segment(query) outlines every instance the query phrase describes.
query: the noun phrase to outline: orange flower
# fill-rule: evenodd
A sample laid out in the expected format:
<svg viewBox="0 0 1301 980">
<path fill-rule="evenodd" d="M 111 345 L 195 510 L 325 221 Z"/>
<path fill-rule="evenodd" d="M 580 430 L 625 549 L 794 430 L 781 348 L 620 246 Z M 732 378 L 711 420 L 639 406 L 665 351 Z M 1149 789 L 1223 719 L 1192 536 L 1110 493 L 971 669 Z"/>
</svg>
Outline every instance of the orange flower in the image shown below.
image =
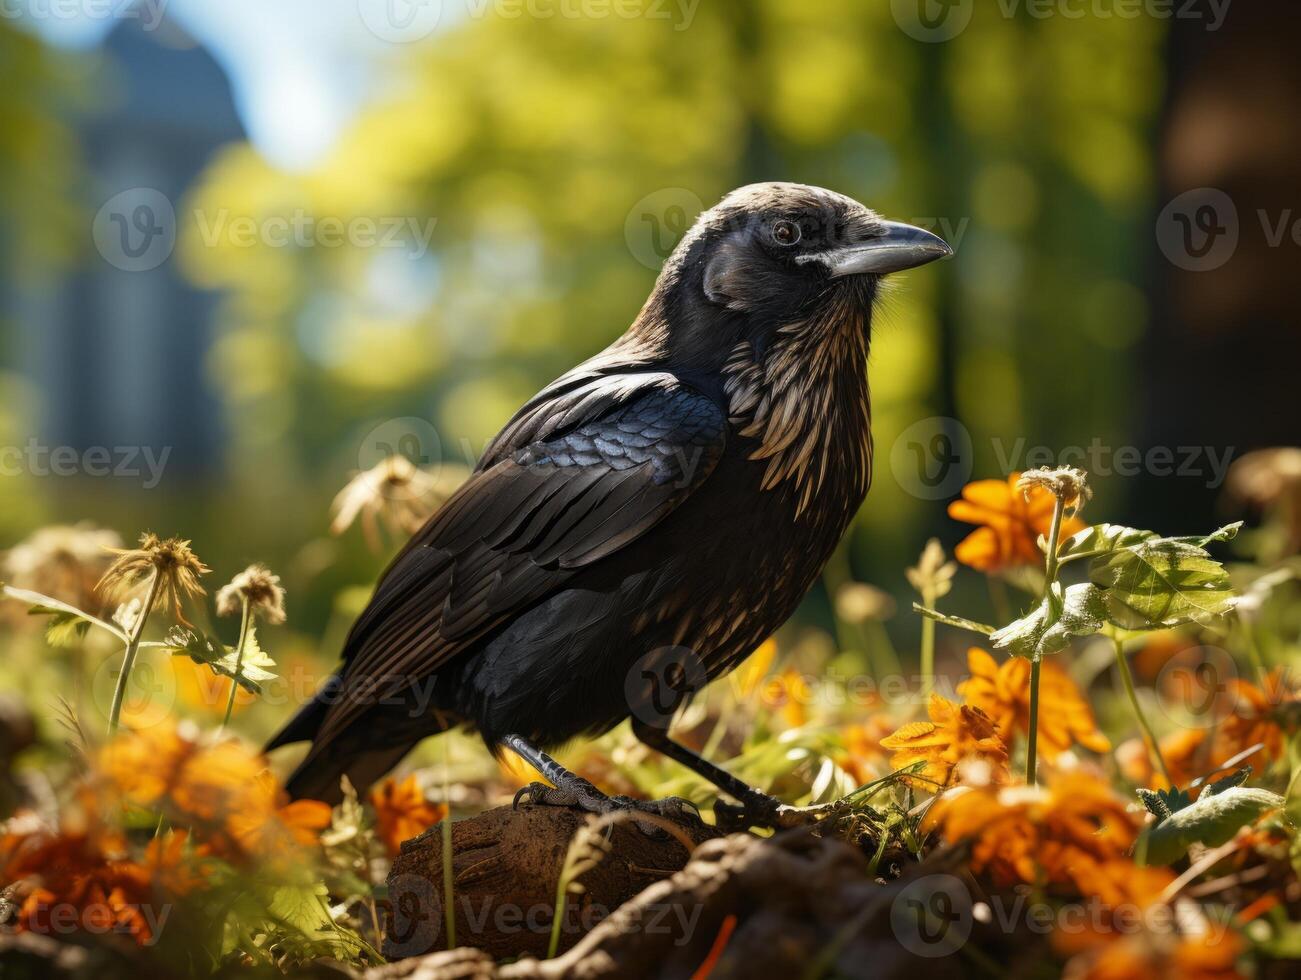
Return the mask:
<svg viewBox="0 0 1301 980">
<path fill-rule="evenodd" d="M 979 526 L 954 549 L 954 556 L 963 564 L 988 573 L 995 573 L 1021 565 L 1038 564 L 1043 558 L 1037 544 L 1038 536 L 1048 534 L 1056 499 L 1043 487 L 1033 487 L 1024 495 L 1016 486 L 1022 474 L 1015 471 L 1005 481 L 993 479 L 972 482 L 963 487 L 961 499 L 952 502 L 948 508 L 949 515 L 956 520 Z M 1059 539 L 1064 540 L 1086 527 L 1082 521 L 1073 516 L 1062 519 Z"/>
<path fill-rule="evenodd" d="M 1182 729 L 1162 737 L 1159 742 L 1161 754 L 1178 786 L 1184 788 L 1204 771 L 1209 760 L 1208 732 L 1204 729 Z M 1154 788 L 1170 788 L 1162 773 L 1153 771 L 1149 750 L 1141 738 L 1133 738 L 1118 746 L 1117 757 L 1123 775 L 1135 785 Z"/>
<path fill-rule="evenodd" d="M 370 792 L 369 799 L 375 810 L 377 819 L 377 832 L 390 856 L 397 856 L 402 843 L 420 834 L 446 817 L 448 813 L 447 805 L 430 803 L 426 800 L 415 776 L 411 775 L 401 782 L 391 777 Z"/>
<path fill-rule="evenodd" d="M 800 728 L 809 721 L 808 707 L 814 702 L 814 693 L 806 677 L 794 668 L 788 667 L 764 682 L 761 691 L 761 702 L 768 711 L 776 714 L 787 729 Z"/>
<path fill-rule="evenodd" d="M 971 647 L 968 652 L 968 664 L 972 677 L 958 685 L 957 691 L 966 702 L 987 714 L 997 726 L 1006 741 L 1017 731 L 1027 736 L 1029 729 L 1029 684 L 1031 662 L 1021 657 L 1010 657 L 1000 665 L 983 648 Z M 1044 660 L 1041 667 L 1039 718 L 1039 744 L 1045 760 L 1052 761 L 1077 743 L 1095 752 L 1108 752 L 1111 744 L 1098 729 L 1092 710 L 1069 675 L 1054 660 Z"/>
<path fill-rule="evenodd" d="M 1007 749 L 994 724 L 980 708 L 957 704 L 932 692 L 928 706 L 929 721 L 908 722 L 880 742 L 881 746 L 894 752 L 891 762 L 896 769 L 922 762 L 927 764 L 916 777 L 930 789 L 949 785 L 958 767 L 968 763 L 983 763 L 991 768 L 990 778 L 997 783 L 1007 778 Z"/>
<path fill-rule="evenodd" d="M 877 764 L 885 759 L 885 753 L 881 747 L 882 738 L 889 736 L 892 724 L 888 717 L 879 714 L 871 716 L 866 722 L 848 725 L 840 730 L 843 752 L 836 753 L 835 760 L 840 768 L 851 776 L 861 786 L 880 774 Z"/>
<path fill-rule="evenodd" d="M 1196 935 L 1180 935 L 1171 926 L 1158 930 L 1085 929 L 1070 933 L 1058 931 L 1053 934 L 1053 946 L 1060 954 L 1073 955 L 1061 974 L 1069 980 L 1238 980 L 1242 976 L 1236 968 L 1236 961 L 1243 948 L 1242 939 L 1231 930 L 1219 935 L 1209 931 Z"/>
<path fill-rule="evenodd" d="M 1166 869 L 1138 870 L 1126 856 L 1137 835 L 1138 826 L 1123 800 L 1102 779 L 1075 771 L 1058 775 L 1049 787 L 959 787 L 938 799 L 923 822 L 923 831 L 938 831 L 947 842 L 972 841 L 971 869 L 989 874 L 997 887 L 1044 882 L 1070 894 L 1097 896 L 1108 907 L 1134 901 L 1136 888 L 1145 894 L 1157 893 L 1174 878 Z"/>
</svg>

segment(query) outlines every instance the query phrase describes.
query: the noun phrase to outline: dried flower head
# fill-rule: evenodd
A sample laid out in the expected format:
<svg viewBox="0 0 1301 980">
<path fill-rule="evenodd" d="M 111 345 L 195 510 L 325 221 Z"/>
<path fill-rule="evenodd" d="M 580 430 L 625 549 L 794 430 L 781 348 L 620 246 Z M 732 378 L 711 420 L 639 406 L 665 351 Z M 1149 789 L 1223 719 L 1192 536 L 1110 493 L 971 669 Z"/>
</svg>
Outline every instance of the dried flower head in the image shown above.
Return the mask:
<svg viewBox="0 0 1301 980">
<path fill-rule="evenodd" d="M 1092 496 L 1092 491 L 1088 484 L 1086 471 L 1071 467 L 1059 467 L 1054 469 L 1042 468 L 1022 472 L 1016 488 L 1028 499 L 1035 487 L 1046 490 L 1077 515 Z"/>
<path fill-rule="evenodd" d="M 380 547 L 379 530 L 381 523 L 393 537 L 409 535 L 419 528 L 464 480 L 468 473 L 463 467 L 444 465 L 436 476 L 420 470 L 403 455 L 391 455 L 370 469 L 358 473 L 335 497 L 331 507 L 334 516 L 331 525 L 331 534 L 341 534 L 360 518 L 368 544 L 375 550 Z"/>
<path fill-rule="evenodd" d="M 882 621 L 888 619 L 894 615 L 896 607 L 895 601 L 887 592 L 866 583 L 850 582 L 842 586 L 836 591 L 834 599 L 836 614 L 844 621 L 853 624 L 859 624 L 871 621 Z"/>
<path fill-rule="evenodd" d="M 246 601 L 251 614 L 271 624 L 279 624 L 285 621 L 284 599 L 286 591 L 281 587 L 279 576 L 273 574 L 262 564 L 253 564 L 237 575 L 218 591 L 216 601 L 217 614 L 221 616 L 240 615 Z"/>
<path fill-rule="evenodd" d="M 146 532 L 141 536 L 139 547 L 134 549 L 109 549 L 117 556 L 96 586 L 97 591 L 113 599 L 124 599 L 142 583 L 156 581 L 151 609 L 169 606 L 180 620 L 182 597 L 203 595 L 205 591 L 199 583 L 199 577 L 211 571 L 191 550 L 189 541 L 175 538 L 161 539 L 153 533 Z"/>
<path fill-rule="evenodd" d="M 102 576 L 110 561 L 108 550 L 122 546 L 121 538 L 115 531 L 99 528 L 88 522 L 81 522 L 75 525 L 52 525 L 37 530 L 6 553 L 0 563 L 0 578 L 19 588 L 31 590 L 81 606 L 89 606 L 93 596 L 95 583 Z"/>
<path fill-rule="evenodd" d="M 906 569 L 905 574 L 910 584 L 929 601 L 933 601 L 944 596 L 950 591 L 952 581 L 957 569 L 956 563 L 946 560 L 946 555 L 938 539 L 932 537 L 923 549 L 917 565 Z"/>
</svg>

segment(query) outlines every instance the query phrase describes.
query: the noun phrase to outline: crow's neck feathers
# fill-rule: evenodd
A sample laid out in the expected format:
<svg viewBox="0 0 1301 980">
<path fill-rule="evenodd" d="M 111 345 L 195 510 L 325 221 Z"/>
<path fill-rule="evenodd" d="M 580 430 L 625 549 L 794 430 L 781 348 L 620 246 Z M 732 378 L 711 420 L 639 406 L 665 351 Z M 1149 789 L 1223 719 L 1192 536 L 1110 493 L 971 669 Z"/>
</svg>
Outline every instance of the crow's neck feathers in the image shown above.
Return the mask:
<svg viewBox="0 0 1301 980">
<path fill-rule="evenodd" d="M 845 497 L 845 506 L 856 508 L 870 484 L 872 455 L 869 396 L 866 369 L 870 308 L 843 294 L 832 298 L 807 318 L 779 327 L 761 353 L 748 339 L 736 344 L 723 368 L 730 421 L 740 434 L 759 442 L 748 458 L 767 462 L 762 481 L 763 490 L 787 489 L 795 495 L 796 511 L 800 516 L 832 480 Z M 813 508 L 812 515 L 826 515 L 829 508 Z"/>
</svg>

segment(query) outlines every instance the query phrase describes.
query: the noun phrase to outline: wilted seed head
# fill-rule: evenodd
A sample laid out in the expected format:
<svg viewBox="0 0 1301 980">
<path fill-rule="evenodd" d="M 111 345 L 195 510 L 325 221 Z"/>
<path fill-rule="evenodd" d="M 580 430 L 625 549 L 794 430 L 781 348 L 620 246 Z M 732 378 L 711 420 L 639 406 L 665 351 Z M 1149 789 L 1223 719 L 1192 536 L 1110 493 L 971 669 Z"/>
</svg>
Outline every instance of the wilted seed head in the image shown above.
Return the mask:
<svg viewBox="0 0 1301 980">
<path fill-rule="evenodd" d="M 957 570 L 956 562 L 946 561 L 946 555 L 938 539 L 932 538 L 927 542 L 916 565 L 905 570 L 906 578 L 917 592 L 937 599 L 947 594 L 951 588 L 951 582 Z"/>
<path fill-rule="evenodd" d="M 141 536 L 139 547 L 134 549 L 108 549 L 117 556 L 95 588 L 112 600 L 123 598 L 143 582 L 155 576 L 158 581 L 151 610 L 169 605 L 177 617 L 181 619 L 181 601 L 184 596 L 199 596 L 205 592 L 197 579 L 210 571 L 191 550 L 189 541 L 175 538 L 163 539 L 147 531 Z"/>
<path fill-rule="evenodd" d="M 1035 469 L 1023 472 L 1016 486 L 1027 498 L 1031 490 L 1037 487 L 1045 489 L 1075 513 L 1078 513 L 1092 496 L 1092 491 L 1087 482 L 1087 473 L 1083 470 L 1071 467 L 1059 467 L 1054 469 L 1044 468 Z"/>
<path fill-rule="evenodd" d="M 245 600 L 252 614 L 271 624 L 279 624 L 285 621 L 284 599 L 286 591 L 281 587 L 279 576 L 273 574 L 263 564 L 253 564 L 237 575 L 218 591 L 216 601 L 217 612 L 221 617 L 241 614 Z"/>
<path fill-rule="evenodd" d="M 372 468 L 357 474 L 336 496 L 332 504 L 333 518 L 330 529 L 333 534 L 341 534 L 359 518 L 368 541 L 374 549 L 379 547 L 379 527 L 381 522 L 393 536 L 408 535 L 416 531 L 443 502 L 455 491 L 469 474 L 464 467 L 442 464 L 437 475 L 422 471 L 403 455 L 391 455 Z"/>
<path fill-rule="evenodd" d="M 894 599 L 886 592 L 869 584 L 857 582 L 848 582 L 836 591 L 834 599 L 835 610 L 840 619 L 850 624 L 860 624 L 871 621 L 885 620 L 893 616 L 896 606 Z"/>
</svg>

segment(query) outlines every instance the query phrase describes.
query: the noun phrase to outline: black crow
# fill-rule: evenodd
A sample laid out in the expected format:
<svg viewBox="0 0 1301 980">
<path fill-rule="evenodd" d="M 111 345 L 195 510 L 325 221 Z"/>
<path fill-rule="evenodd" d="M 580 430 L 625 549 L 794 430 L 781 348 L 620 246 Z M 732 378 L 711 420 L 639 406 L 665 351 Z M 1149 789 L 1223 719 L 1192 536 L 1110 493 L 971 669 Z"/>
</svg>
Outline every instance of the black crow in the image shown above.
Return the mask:
<svg viewBox="0 0 1301 980">
<path fill-rule="evenodd" d="M 701 215 L 665 264 L 654 289 L 631 327 L 607 349 L 551 383 L 519 410 L 487 449 L 472 476 L 395 557 L 348 637 L 340 669 L 267 747 L 311 739 L 311 749 L 287 783 L 291 795 L 337 801 L 343 774 L 362 791 L 425 737 L 461 724 L 476 729 L 492 752 L 515 751 L 555 785 L 529 787 L 529 798 L 604 812 L 619 805 L 679 813 L 680 806 L 610 799 L 541 751 L 580 735 L 601 734 L 630 716 L 637 737 L 721 787 L 756 821 L 774 813 L 778 803 L 667 738 L 667 720 L 684 697 L 736 666 L 791 615 L 822 569 L 867 493 L 873 469 L 867 367 L 872 309 L 882 276 L 953 254 L 946 242 L 922 229 L 885 220 L 847 196 L 791 182 L 741 187 Z"/>
</svg>

